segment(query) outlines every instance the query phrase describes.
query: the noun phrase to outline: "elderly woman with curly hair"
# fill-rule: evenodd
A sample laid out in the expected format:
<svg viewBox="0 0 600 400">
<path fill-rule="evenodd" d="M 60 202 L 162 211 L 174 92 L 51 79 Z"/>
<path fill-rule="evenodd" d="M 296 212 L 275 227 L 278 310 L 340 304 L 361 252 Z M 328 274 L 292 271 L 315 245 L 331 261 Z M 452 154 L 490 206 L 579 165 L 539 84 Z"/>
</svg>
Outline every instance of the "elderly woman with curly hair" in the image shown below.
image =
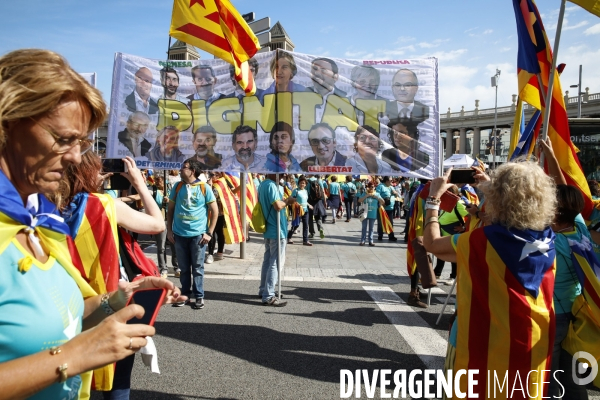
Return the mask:
<svg viewBox="0 0 600 400">
<path fill-rule="evenodd" d="M 424 243 L 427 250 L 443 260 L 457 263 L 457 316 L 451 328 L 446 363 L 446 370 L 479 369 L 478 383 L 473 390 L 481 398 L 486 398 L 495 378 L 485 372 L 493 370 L 502 379 L 507 376 L 509 385 L 521 376 L 525 390 L 537 399 L 548 392 L 548 386 L 542 383 L 552 380 L 549 374 L 555 323 L 555 317 L 552 300 L 555 275 L 555 236 L 551 228 L 555 216 L 557 204 L 555 183 L 539 166 L 531 162 L 502 164 L 490 177 L 479 171 L 475 176 L 486 199 L 486 215 L 489 225 L 458 235 L 440 237 L 438 216 L 441 195 L 452 185 L 447 183 L 450 171 L 432 181 L 425 208 Z M 466 391 L 467 379 L 461 379 L 460 389 Z"/>
</svg>

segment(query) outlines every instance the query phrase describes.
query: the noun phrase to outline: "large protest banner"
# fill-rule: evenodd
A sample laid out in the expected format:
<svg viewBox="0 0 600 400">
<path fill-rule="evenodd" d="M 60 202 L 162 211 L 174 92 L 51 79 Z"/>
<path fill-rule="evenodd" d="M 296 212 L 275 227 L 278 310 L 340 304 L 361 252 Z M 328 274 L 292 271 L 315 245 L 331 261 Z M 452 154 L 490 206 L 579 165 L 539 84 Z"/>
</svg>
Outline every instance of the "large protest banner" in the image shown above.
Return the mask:
<svg viewBox="0 0 600 400">
<path fill-rule="evenodd" d="M 440 160 L 439 110 L 437 58 L 384 61 L 337 59 L 279 50 L 257 54 L 250 62 L 258 89 L 255 96 L 245 97 L 233 76 L 233 67 L 222 60 L 169 61 L 149 59 L 120 53 L 116 54 L 113 75 L 107 151 L 107 157 L 117 158 L 132 155 L 140 168 L 177 169 L 186 158 L 196 156 L 206 170 L 261 173 L 276 172 L 323 174 L 375 174 L 431 178 L 438 175 Z"/>
</svg>

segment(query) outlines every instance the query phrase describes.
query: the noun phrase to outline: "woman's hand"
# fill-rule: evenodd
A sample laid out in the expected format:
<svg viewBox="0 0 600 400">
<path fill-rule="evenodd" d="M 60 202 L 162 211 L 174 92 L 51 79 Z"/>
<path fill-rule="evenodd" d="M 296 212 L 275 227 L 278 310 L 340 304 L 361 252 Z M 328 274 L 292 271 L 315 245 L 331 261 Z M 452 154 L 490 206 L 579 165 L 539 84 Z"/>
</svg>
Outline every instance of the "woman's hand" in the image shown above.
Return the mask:
<svg viewBox="0 0 600 400">
<path fill-rule="evenodd" d="M 175 303 L 187 299 L 187 296 L 181 296 L 180 289 L 175 286 L 172 282 L 166 279 L 157 277 L 149 277 L 149 276 L 130 282 L 119 281 L 119 290 L 111 297 L 110 302 L 111 307 L 116 310 L 122 309 L 129 301 L 135 291 L 149 289 L 163 288 L 167 290 L 167 294 L 163 305 Z"/>
<path fill-rule="evenodd" d="M 478 185 L 483 182 L 489 181 L 491 180 L 489 176 L 484 172 L 477 168 L 473 167 L 473 168 L 476 172 L 474 176 L 474 178 L 476 182 L 470 185 L 475 187 Z"/>
<path fill-rule="evenodd" d="M 127 324 L 126 322 L 134 317 L 141 318 L 144 314 L 143 307 L 133 304 L 106 318 L 95 327 L 83 332 L 65 344 L 62 349 L 73 358 L 69 362 L 69 373 L 80 373 L 113 363 L 135 353 L 147 343 L 146 336 L 153 336 L 156 328 L 143 324 Z"/>
<path fill-rule="evenodd" d="M 429 197 L 433 197 L 439 199 L 440 199 L 443 193 L 448 189 L 454 185 L 448 182 L 449 177 L 452 170 L 450 167 L 444 174 L 443 176 L 437 177 L 432 180 L 430 184 L 429 193 Z"/>
<path fill-rule="evenodd" d="M 120 174 L 125 177 L 129 180 L 136 190 L 142 187 L 146 188 L 146 183 L 144 178 L 141 172 L 137 167 L 134 159 L 128 156 L 122 159 L 127 167 L 127 171 Z"/>
</svg>

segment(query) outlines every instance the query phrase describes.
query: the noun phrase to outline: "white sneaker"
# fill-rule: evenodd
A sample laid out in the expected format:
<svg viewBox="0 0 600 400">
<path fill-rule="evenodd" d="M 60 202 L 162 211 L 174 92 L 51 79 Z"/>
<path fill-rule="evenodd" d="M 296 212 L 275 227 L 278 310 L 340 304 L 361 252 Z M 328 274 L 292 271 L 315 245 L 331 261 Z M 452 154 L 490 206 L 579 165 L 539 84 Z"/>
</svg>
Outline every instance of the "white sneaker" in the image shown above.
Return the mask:
<svg viewBox="0 0 600 400">
<path fill-rule="evenodd" d="M 454 284 L 455 280 L 453 279 L 448 279 L 445 283 L 445 285 L 450 286 L 452 286 Z"/>
<path fill-rule="evenodd" d="M 213 260 L 213 255 L 210 255 L 210 254 L 206 256 L 205 261 L 206 264 L 210 264 L 213 263 L 214 259 Z"/>
</svg>

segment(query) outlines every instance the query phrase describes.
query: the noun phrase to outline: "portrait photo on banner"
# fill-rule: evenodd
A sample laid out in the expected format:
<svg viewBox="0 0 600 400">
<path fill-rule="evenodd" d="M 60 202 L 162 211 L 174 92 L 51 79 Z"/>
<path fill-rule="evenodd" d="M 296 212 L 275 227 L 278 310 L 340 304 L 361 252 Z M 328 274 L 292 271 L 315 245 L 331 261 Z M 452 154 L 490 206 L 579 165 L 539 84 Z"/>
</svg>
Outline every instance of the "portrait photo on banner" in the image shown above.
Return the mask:
<svg viewBox="0 0 600 400">
<path fill-rule="evenodd" d="M 439 169 L 440 144 L 438 82 L 438 63 L 436 58 L 397 60 L 356 60 L 325 57 L 279 50 L 256 54 L 249 62 L 257 88 L 254 96 L 246 96 L 236 81 L 233 66 L 220 59 L 194 60 L 156 60 L 120 53 L 116 54 L 113 75 L 107 150 L 107 158 L 134 157 L 139 168 L 178 169 L 184 160 L 194 156 L 205 170 L 260 173 L 365 174 L 433 178 Z"/>
</svg>

